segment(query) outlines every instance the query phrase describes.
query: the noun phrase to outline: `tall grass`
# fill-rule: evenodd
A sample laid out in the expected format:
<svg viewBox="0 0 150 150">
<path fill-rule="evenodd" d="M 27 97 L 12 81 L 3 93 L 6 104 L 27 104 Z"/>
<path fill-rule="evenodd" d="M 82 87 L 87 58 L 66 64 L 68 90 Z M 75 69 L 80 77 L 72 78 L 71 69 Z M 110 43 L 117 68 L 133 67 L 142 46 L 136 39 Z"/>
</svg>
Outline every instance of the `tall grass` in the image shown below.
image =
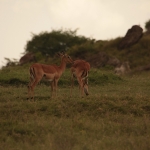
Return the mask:
<svg viewBox="0 0 150 150">
<path fill-rule="evenodd" d="M 149 141 L 150 135 L 150 103 L 149 99 L 150 95 L 149 90 L 150 82 L 149 78 L 150 74 L 149 72 L 128 76 L 119 77 L 113 74 L 113 71 L 105 70 L 92 69 L 89 75 L 89 91 L 90 95 L 83 98 L 79 97 L 79 90 L 77 82 L 73 92 L 73 96 L 70 98 L 70 74 L 69 70 L 66 70 L 61 79 L 58 86 L 59 88 L 57 97 L 50 99 L 50 86 L 44 82 L 37 86 L 35 90 L 35 101 L 30 100 L 26 100 L 27 96 L 27 89 L 26 84 L 28 81 L 28 66 L 21 71 L 23 75 L 18 75 L 21 68 L 15 69 L 9 72 L 9 74 L 6 78 L 3 71 L 1 71 L 0 81 L 6 81 L 10 80 L 8 76 L 12 76 L 21 81 L 26 82 L 15 85 L 15 83 L 10 84 L 6 83 L 1 83 L 0 102 L 0 141 L 1 149 L 10 150 L 18 149 L 21 150 L 32 149 L 43 150 L 47 149 L 58 150 L 66 149 L 64 150 L 97 150 L 101 149 L 107 150 L 111 149 L 120 150 L 134 149 L 139 150 L 143 149 L 146 150 L 150 149 Z"/>
</svg>

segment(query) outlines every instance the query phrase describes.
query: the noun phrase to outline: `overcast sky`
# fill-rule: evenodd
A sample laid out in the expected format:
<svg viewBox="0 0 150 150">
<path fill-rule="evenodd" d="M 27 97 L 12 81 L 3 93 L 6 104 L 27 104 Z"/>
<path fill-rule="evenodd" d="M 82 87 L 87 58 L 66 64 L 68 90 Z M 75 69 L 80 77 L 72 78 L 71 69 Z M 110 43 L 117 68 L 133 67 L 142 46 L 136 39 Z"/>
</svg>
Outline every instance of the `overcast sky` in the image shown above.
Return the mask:
<svg viewBox="0 0 150 150">
<path fill-rule="evenodd" d="M 50 32 L 54 29 L 69 29 L 74 30 L 78 28 L 77 35 L 81 35 L 99 40 L 107 40 L 115 38 L 124 36 L 129 28 L 133 25 L 140 25 L 144 30 L 145 24 L 150 18 L 150 0 L 0 0 L 0 66 L 5 65 L 4 57 L 12 59 L 14 58 L 19 59 L 24 51 L 25 46 L 27 41 L 31 39 L 31 33 L 38 34 L 43 31 L 46 31 Z"/>
</svg>

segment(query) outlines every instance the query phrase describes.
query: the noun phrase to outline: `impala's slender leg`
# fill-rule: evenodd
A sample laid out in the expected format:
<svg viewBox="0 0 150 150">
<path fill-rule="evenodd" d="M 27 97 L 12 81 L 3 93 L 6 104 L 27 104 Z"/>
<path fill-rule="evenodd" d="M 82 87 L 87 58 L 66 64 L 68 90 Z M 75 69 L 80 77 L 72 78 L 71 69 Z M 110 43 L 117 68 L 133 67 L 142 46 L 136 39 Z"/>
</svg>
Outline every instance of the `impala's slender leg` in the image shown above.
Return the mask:
<svg viewBox="0 0 150 150">
<path fill-rule="evenodd" d="M 54 87 L 54 79 L 51 83 L 51 97 L 53 97 Z"/>
<path fill-rule="evenodd" d="M 74 87 L 74 76 L 72 72 L 71 80 L 71 84 L 70 93 L 71 98 L 72 96 L 72 90 Z"/>
<path fill-rule="evenodd" d="M 83 78 L 83 85 L 84 93 L 87 95 L 89 95 L 88 90 L 88 79 L 87 76 L 84 80 Z"/>
<path fill-rule="evenodd" d="M 31 99 L 34 99 L 34 89 L 38 82 L 36 79 L 33 84 L 32 84 L 30 88 L 31 88 Z"/>
<path fill-rule="evenodd" d="M 31 90 L 30 85 L 29 83 L 27 87 L 28 89 L 28 95 L 27 99 L 29 99 L 31 95 Z"/>
<path fill-rule="evenodd" d="M 34 81 L 34 78 L 30 76 L 30 81 L 27 87 L 28 87 L 28 98 L 27 98 L 28 100 L 31 96 L 31 85 Z"/>
<path fill-rule="evenodd" d="M 81 77 L 78 77 L 77 79 L 79 84 L 80 91 L 80 95 L 82 98 L 84 94 L 83 87 L 83 82 Z"/>
<path fill-rule="evenodd" d="M 58 85 L 57 87 L 58 83 L 58 79 L 55 79 L 55 95 L 57 98 Z"/>
<path fill-rule="evenodd" d="M 28 85 L 28 98 L 27 98 L 28 100 L 31 96 L 31 87 L 32 86 Z"/>
<path fill-rule="evenodd" d="M 41 79 L 43 77 L 39 78 L 36 78 L 32 84 L 30 86 L 31 94 L 31 98 L 35 99 L 34 98 L 34 89 L 35 87 Z"/>
<path fill-rule="evenodd" d="M 58 80 L 54 79 L 51 84 L 51 89 L 52 97 L 58 96 L 57 95 L 57 88 Z"/>
</svg>

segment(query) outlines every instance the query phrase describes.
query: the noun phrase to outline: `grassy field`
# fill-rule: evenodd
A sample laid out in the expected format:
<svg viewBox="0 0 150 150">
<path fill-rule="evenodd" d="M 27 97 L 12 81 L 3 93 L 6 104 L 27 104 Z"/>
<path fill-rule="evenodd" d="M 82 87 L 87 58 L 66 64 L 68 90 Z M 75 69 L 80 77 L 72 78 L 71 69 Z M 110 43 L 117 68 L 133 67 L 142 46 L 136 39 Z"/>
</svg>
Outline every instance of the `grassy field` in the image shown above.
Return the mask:
<svg viewBox="0 0 150 150">
<path fill-rule="evenodd" d="M 146 72 L 138 74 L 119 77 L 113 74 L 113 71 L 105 70 L 92 69 L 89 78 L 89 91 L 90 95 L 88 97 L 80 98 L 78 86 L 76 85 L 73 91 L 73 96 L 70 97 L 69 71 L 67 69 L 59 83 L 58 97 L 51 99 L 50 96 L 50 86 L 44 82 L 37 86 L 35 90 L 35 101 L 30 100 L 26 100 L 27 96 L 27 89 L 26 84 L 28 80 L 28 72 L 24 69 L 20 71 L 21 67 L 14 69 L 5 69 L 0 72 L 0 145 L 0 149 L 5 150 L 34 150 L 32 149 L 41 150 L 150 150 L 150 141 L 149 143 L 150 135 L 150 72 Z"/>
</svg>

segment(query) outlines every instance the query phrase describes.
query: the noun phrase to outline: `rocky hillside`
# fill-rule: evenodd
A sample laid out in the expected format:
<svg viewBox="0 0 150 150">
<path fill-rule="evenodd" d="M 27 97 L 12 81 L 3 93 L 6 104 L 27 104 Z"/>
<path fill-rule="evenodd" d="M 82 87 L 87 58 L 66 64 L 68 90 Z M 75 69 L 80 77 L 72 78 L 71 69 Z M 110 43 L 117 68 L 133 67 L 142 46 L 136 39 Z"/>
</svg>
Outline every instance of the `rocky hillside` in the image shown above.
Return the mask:
<svg viewBox="0 0 150 150">
<path fill-rule="evenodd" d="M 115 39 L 112 39 L 108 41 L 99 40 L 84 38 L 86 37 L 78 37 L 73 33 L 75 32 L 71 32 L 71 36 L 68 32 L 61 33 L 57 32 L 57 36 L 58 34 L 60 38 L 61 39 L 65 39 L 61 37 L 64 36 L 68 42 L 64 41 L 63 45 L 57 39 L 55 39 L 54 43 L 55 43 L 54 47 L 46 47 L 45 49 L 48 53 L 48 48 L 51 49 L 53 48 L 53 51 L 57 48 L 61 47 L 62 48 L 66 46 L 66 52 L 74 59 L 84 59 L 90 62 L 91 66 L 97 68 L 105 67 L 106 66 L 110 66 L 114 68 L 119 67 L 120 67 L 124 64 L 128 64 L 131 69 L 134 70 L 140 70 L 138 71 L 146 70 L 150 70 L 150 61 L 149 63 L 150 57 L 150 33 L 148 29 L 145 33 L 143 30 L 140 26 L 136 25 L 133 25 L 129 30 L 128 28 L 126 33 L 124 37 L 119 37 Z M 46 64 L 57 62 L 58 59 L 53 55 L 53 56 L 43 51 L 42 52 L 34 50 L 33 52 L 31 47 L 35 48 L 35 44 L 36 42 L 31 40 L 27 44 L 27 45 L 31 50 L 31 51 L 26 50 L 25 55 L 20 58 L 19 65 L 23 65 L 27 63 L 39 62 L 44 63 L 48 63 Z M 45 41 L 47 34 L 47 32 L 45 36 L 45 34 L 38 35 L 37 45 L 38 43 L 40 46 L 40 36 L 43 36 Z M 14 63 L 9 60 L 9 61 L 6 66 L 9 65 L 13 65 L 17 63 Z M 56 33 L 53 33 L 53 37 L 55 34 L 55 38 L 56 37 Z M 47 43 L 51 42 L 51 40 L 47 42 Z M 38 46 L 36 46 L 37 50 L 38 50 Z M 70 39 L 68 39 L 68 34 L 69 36 Z M 36 39 L 34 36 L 33 40 Z M 42 39 L 42 43 L 43 45 L 43 41 Z"/>
</svg>

